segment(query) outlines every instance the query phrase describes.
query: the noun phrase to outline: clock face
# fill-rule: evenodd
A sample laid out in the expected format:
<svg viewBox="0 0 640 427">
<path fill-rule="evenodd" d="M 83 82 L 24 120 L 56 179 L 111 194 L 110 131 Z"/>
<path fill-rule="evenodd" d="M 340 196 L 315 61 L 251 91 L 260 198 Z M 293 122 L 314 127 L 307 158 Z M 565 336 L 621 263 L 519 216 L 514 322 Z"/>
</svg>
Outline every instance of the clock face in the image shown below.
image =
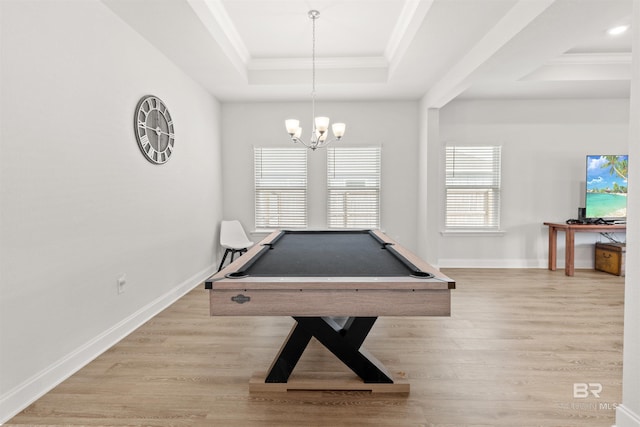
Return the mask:
<svg viewBox="0 0 640 427">
<path fill-rule="evenodd" d="M 158 97 L 152 95 L 148 95 L 141 98 L 137 105 L 134 120 L 134 126 L 138 144 L 143 154 L 151 163 L 158 164 L 163 164 L 167 162 L 171 156 L 174 150 L 175 137 L 173 121 L 169 112 L 166 106 Z"/>
</svg>

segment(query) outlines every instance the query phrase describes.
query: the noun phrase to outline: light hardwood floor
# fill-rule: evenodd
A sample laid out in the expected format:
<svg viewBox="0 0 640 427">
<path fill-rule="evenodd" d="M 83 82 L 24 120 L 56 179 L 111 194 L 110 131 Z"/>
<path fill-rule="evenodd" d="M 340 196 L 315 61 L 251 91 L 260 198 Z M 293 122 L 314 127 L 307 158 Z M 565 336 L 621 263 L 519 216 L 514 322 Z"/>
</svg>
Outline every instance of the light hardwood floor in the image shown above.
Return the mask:
<svg viewBox="0 0 640 427">
<path fill-rule="evenodd" d="M 405 372 L 411 385 L 410 395 L 370 394 L 362 392 L 324 392 L 248 393 L 248 382 L 254 370 L 266 370 L 294 321 L 284 317 L 208 317 L 208 293 L 200 286 L 12 419 L 8 425 L 287 426 L 317 425 L 322 426 L 611 426 L 615 420 L 615 405 L 621 401 L 623 307 L 624 278 L 589 270 L 577 270 L 574 277 L 541 269 L 443 269 L 458 284 L 452 298 L 452 318 L 380 318 L 363 345 L 393 372 Z M 321 370 L 351 376 L 333 356 L 313 341 L 293 374 Z M 591 392 L 603 387 L 598 397 L 581 398 L 584 388 L 573 384 L 592 383 Z"/>
</svg>

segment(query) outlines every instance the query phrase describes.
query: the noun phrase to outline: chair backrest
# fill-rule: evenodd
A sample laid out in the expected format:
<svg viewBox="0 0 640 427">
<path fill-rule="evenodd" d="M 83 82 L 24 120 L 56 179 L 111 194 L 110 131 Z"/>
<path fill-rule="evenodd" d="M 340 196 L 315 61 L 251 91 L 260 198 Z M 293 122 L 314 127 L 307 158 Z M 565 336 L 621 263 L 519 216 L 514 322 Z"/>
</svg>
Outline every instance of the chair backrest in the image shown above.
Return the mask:
<svg viewBox="0 0 640 427">
<path fill-rule="evenodd" d="M 220 239 L 220 243 L 223 247 L 227 247 L 235 249 L 240 249 L 247 248 L 253 245 L 253 242 L 249 240 L 241 224 L 238 220 L 231 220 L 227 221 L 223 220 L 221 223 Z"/>
</svg>

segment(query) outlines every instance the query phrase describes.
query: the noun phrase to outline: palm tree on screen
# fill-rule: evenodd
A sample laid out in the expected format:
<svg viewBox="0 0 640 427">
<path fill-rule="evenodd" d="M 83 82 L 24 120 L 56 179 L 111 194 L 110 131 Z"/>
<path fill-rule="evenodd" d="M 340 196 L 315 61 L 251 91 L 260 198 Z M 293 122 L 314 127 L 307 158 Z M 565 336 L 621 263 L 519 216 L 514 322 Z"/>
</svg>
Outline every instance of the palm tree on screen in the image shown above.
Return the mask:
<svg viewBox="0 0 640 427">
<path fill-rule="evenodd" d="M 628 159 L 621 159 L 617 156 L 613 155 L 614 156 L 605 156 L 606 162 L 604 165 L 605 168 L 610 168 L 610 176 L 615 174 L 626 181 L 628 172 Z"/>
</svg>

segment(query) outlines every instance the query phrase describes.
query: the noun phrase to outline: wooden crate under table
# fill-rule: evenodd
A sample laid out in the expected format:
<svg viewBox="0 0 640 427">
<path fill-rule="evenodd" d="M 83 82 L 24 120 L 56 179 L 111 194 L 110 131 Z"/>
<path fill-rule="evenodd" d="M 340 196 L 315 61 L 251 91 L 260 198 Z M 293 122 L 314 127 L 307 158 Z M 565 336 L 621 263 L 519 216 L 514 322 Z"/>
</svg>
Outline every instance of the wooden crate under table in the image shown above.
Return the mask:
<svg viewBox="0 0 640 427">
<path fill-rule="evenodd" d="M 596 243 L 595 252 L 595 269 L 601 271 L 607 272 L 616 275 L 625 276 L 625 267 L 626 243 Z"/>
</svg>

